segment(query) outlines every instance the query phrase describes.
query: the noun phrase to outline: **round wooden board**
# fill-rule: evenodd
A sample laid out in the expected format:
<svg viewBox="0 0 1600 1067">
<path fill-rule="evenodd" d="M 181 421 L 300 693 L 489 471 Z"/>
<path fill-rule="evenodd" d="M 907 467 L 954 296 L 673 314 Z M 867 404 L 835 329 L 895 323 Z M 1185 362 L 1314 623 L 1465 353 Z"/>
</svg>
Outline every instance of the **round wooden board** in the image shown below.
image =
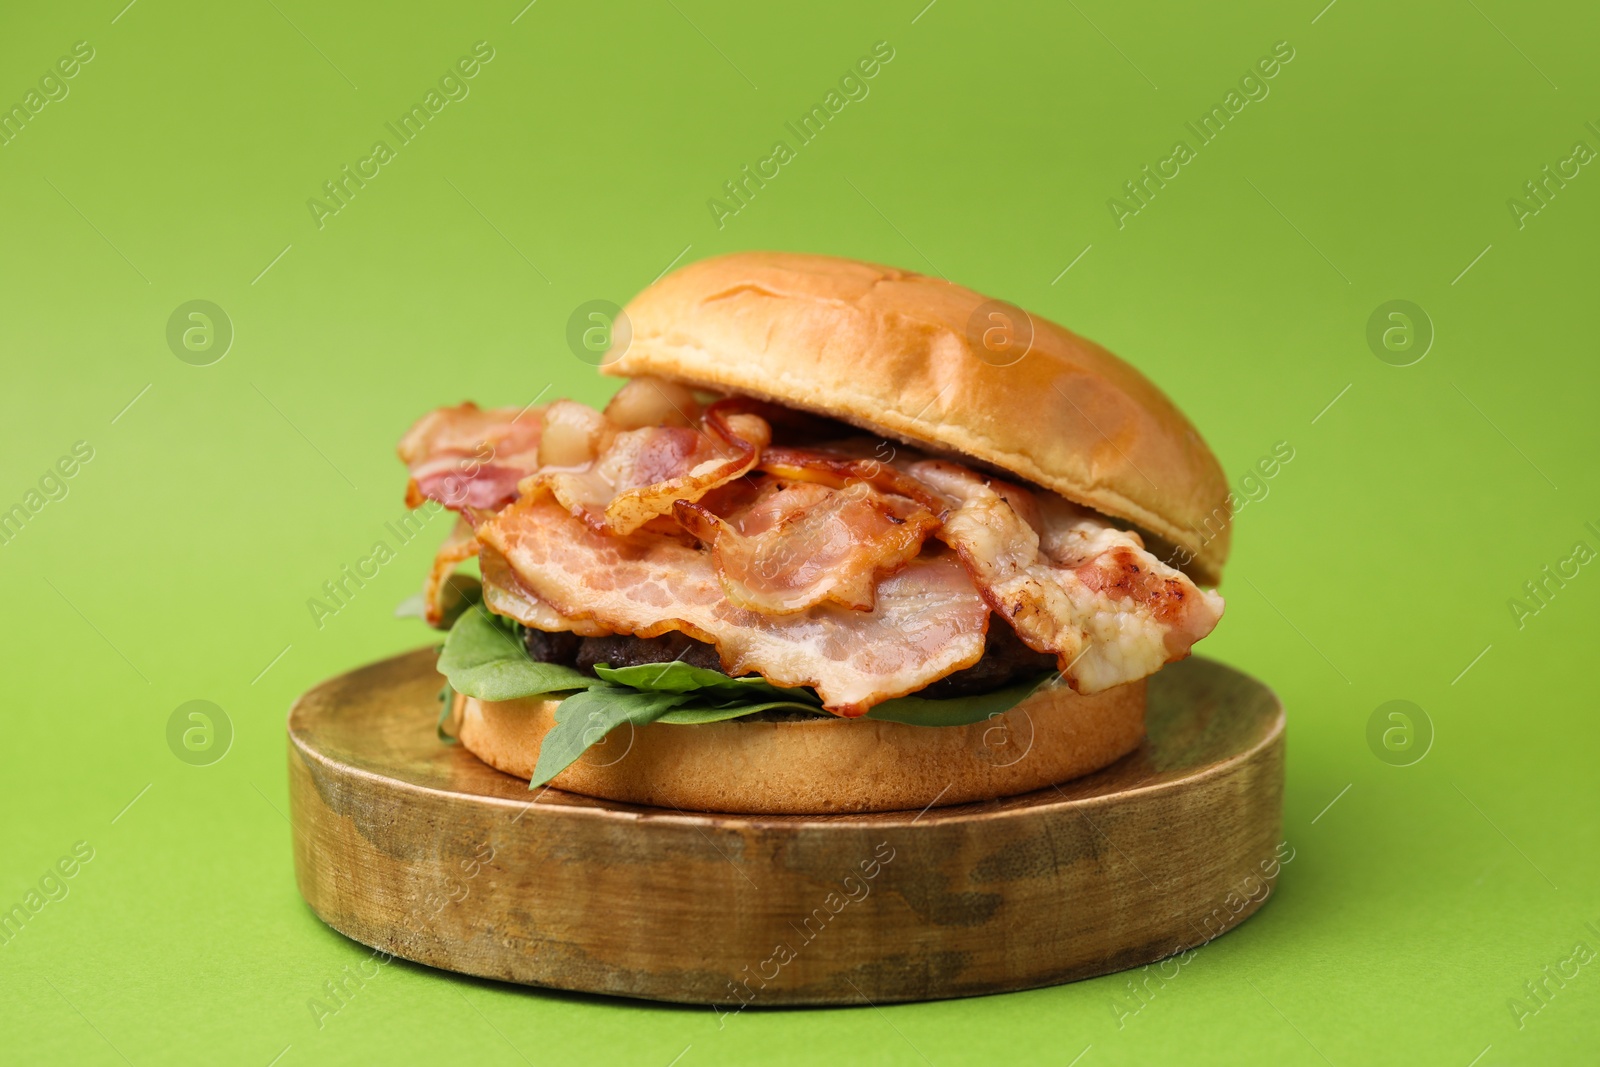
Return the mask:
<svg viewBox="0 0 1600 1067">
<path fill-rule="evenodd" d="M 1193 659 L 1170 665 L 1150 681 L 1147 741 L 1135 752 L 1097 774 L 1021 797 L 913 812 L 826 816 L 739 816 L 636 807 L 553 791 L 536 791 L 436 738 L 438 677 L 432 649 L 422 649 L 333 678 L 305 694 L 289 713 L 290 790 L 297 878 L 302 896 L 326 923 L 359 942 L 432 966 L 497 979 L 578 991 L 721 1006 L 875 1003 L 985 994 L 1055 984 L 1146 964 L 1208 941 L 1252 914 L 1271 891 L 1280 839 L 1284 740 L 1283 708 L 1265 685 L 1213 661 Z"/>
</svg>

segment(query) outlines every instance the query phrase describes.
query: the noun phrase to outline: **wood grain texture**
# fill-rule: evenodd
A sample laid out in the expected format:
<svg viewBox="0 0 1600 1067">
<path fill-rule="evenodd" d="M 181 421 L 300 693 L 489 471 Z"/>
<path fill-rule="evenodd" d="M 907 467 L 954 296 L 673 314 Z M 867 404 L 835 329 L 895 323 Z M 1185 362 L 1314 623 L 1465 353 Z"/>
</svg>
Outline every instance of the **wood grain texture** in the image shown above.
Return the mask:
<svg viewBox="0 0 1600 1067">
<path fill-rule="evenodd" d="M 435 737 L 439 680 L 429 648 L 343 674 L 302 696 L 289 716 L 289 769 L 296 870 L 301 893 L 323 921 L 357 941 L 435 967 L 521 983 L 721 1007 L 874 1003 L 984 994 L 1058 983 L 1141 965 L 1205 942 L 1252 914 L 1271 891 L 1281 827 L 1285 718 L 1272 691 L 1237 671 L 1200 658 L 1171 665 L 1151 679 L 1146 743 L 1097 774 L 1021 797 L 913 812 L 826 816 L 719 816 L 630 806 L 553 791 L 537 791 Z"/>
</svg>

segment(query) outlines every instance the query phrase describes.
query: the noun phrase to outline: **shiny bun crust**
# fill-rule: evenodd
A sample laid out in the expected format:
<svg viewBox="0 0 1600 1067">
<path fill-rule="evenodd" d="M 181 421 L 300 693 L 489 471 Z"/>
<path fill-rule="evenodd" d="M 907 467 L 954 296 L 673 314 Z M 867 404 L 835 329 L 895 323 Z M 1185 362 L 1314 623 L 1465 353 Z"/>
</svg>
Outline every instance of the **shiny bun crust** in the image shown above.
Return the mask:
<svg viewBox="0 0 1600 1067">
<path fill-rule="evenodd" d="M 1086 697 L 1062 687 L 1040 691 L 1001 716 L 964 727 L 920 727 L 866 719 L 811 719 L 789 722 L 731 720 L 700 725 L 653 724 L 637 728 L 621 726 L 552 781 L 553 788 L 614 801 L 690 811 L 762 814 L 811 814 L 911 810 L 1021 794 L 1088 774 L 1136 749 L 1144 735 L 1145 682 L 1141 680 Z M 460 743 L 483 761 L 509 774 L 531 780 L 544 734 L 554 726 L 555 701 L 535 698 L 496 703 L 458 696 L 454 723 Z"/>
<path fill-rule="evenodd" d="M 804 254 L 739 253 L 691 263 L 649 286 L 626 307 L 632 340 L 620 356 L 600 369 L 624 377 L 659 376 L 715 391 L 750 395 L 844 420 L 889 438 L 964 456 L 1039 485 L 1155 535 L 1151 548 L 1204 583 L 1215 584 L 1229 552 L 1230 526 L 1227 479 L 1199 433 L 1165 395 L 1132 366 L 1063 328 L 942 280 L 853 260 Z M 1014 320 L 1019 340 L 1031 329 L 1031 345 L 994 352 L 984 338 L 994 311 Z"/>
</svg>

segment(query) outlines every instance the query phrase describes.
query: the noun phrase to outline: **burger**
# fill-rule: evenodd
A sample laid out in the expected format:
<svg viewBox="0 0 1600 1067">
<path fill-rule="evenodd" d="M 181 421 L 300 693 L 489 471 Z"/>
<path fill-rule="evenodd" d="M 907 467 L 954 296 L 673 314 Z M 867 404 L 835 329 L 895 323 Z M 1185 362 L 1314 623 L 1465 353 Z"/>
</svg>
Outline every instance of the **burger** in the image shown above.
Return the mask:
<svg viewBox="0 0 1600 1067">
<path fill-rule="evenodd" d="M 429 412 L 401 440 L 409 506 L 444 506 L 459 515 L 424 584 L 422 614 L 443 630 L 441 734 L 495 768 L 540 786 L 630 804 L 701 811 L 788 814 L 914 810 L 1022 794 L 1100 770 L 1140 746 L 1148 678 L 1213 630 L 1224 606 L 1214 587 L 1229 549 L 1227 480 L 1200 434 L 1161 391 L 1126 362 L 1057 325 L 938 278 L 852 260 L 803 254 L 740 253 L 692 263 L 649 286 L 618 315 L 600 372 L 626 380 L 602 411 L 571 400 L 487 409 L 468 403 Z"/>
</svg>

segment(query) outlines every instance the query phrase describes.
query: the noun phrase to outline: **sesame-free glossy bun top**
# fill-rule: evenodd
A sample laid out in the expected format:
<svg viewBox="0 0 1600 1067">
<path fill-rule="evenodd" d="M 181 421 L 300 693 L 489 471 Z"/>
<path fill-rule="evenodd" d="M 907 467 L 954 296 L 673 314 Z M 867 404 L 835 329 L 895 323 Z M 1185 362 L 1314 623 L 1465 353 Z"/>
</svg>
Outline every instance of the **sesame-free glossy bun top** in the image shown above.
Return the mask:
<svg viewBox="0 0 1600 1067">
<path fill-rule="evenodd" d="M 1100 346 L 1050 322 L 938 278 L 848 259 L 806 254 L 748 252 L 707 259 L 681 268 L 646 288 L 626 307 L 632 343 L 601 371 L 624 377 L 659 376 L 717 392 L 749 395 L 832 417 L 935 452 L 952 453 L 1029 481 L 1155 535 L 1151 547 L 1204 582 L 1218 582 L 1230 545 L 1227 479 L 1211 451 L 1189 420 L 1139 371 Z M 1012 344 L 986 330 L 1011 323 Z"/>
</svg>

